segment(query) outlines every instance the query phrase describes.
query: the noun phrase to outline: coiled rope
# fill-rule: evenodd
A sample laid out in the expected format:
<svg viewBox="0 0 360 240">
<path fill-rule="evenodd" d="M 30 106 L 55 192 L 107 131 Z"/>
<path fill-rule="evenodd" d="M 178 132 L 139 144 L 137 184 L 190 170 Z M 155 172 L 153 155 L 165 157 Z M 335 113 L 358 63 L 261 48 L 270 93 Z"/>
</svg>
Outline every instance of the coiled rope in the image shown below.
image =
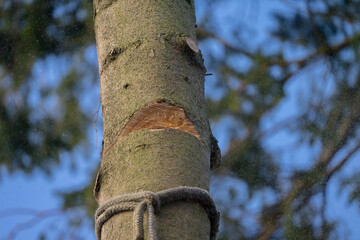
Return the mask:
<svg viewBox="0 0 360 240">
<path fill-rule="evenodd" d="M 199 203 L 207 212 L 211 227 L 210 234 L 210 240 L 216 240 L 216 236 L 218 231 L 220 214 L 216 209 L 215 203 L 208 192 L 200 188 L 194 187 L 176 187 L 155 193 L 148 191 L 121 195 L 111 198 L 101 205 L 100 205 L 95 214 L 95 232 L 98 240 L 101 240 L 101 233 L 103 224 L 113 216 L 122 212 L 129 211 L 134 211 L 133 216 L 133 240 L 144 240 L 144 228 L 143 223 L 145 210 L 147 212 L 148 218 L 147 228 L 149 240 L 158 240 L 156 229 L 156 222 L 155 213 L 159 212 L 161 207 L 168 204 L 179 201 L 191 201 Z"/>
</svg>

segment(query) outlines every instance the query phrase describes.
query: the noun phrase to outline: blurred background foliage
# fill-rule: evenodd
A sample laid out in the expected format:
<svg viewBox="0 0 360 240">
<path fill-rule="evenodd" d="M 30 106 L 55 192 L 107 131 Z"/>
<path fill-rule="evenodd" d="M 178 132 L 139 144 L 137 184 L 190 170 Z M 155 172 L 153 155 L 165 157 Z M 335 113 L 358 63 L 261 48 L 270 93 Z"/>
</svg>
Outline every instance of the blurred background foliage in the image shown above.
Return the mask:
<svg viewBox="0 0 360 240">
<path fill-rule="evenodd" d="M 348 202 L 358 208 L 349 218 L 360 220 L 359 132 L 360 112 L 360 0 L 317 0 L 237 1 L 203 0 L 197 2 L 198 27 L 196 31 L 208 70 L 214 75 L 207 77 L 207 99 L 209 116 L 223 151 L 223 161 L 212 177 L 212 192 L 222 213 L 221 240 L 260 239 L 357 239 L 354 235 L 344 235 L 342 219 L 335 219 L 331 213 L 337 206 L 336 198 L 330 193 L 345 194 Z M 61 167 L 63 154 L 69 154 L 72 169 L 78 168 L 80 158 L 94 158 L 86 185 L 73 190 L 54 190 L 62 205 L 57 212 L 34 213 L 37 218 L 53 214 L 63 214 L 73 231 L 58 232 L 56 239 L 82 239 L 76 232 L 85 220 L 91 222 L 96 205 L 92 197 L 92 188 L 99 156 L 88 156 L 99 109 L 98 77 L 92 17 L 92 2 L 83 0 L 4 0 L 0 4 L 0 175 L 25 174 L 29 179 L 40 172 L 50 177 Z M 261 5 L 271 6 L 271 16 L 264 20 L 258 14 Z M 12 240 L 21 229 L 14 227 L 6 237 Z M 45 231 L 38 235 L 38 239 L 53 239 Z M 253 26 L 260 21 L 260 33 L 254 34 Z M 246 10 L 244 6 L 249 6 L 253 10 Z M 243 17 L 249 11 L 251 16 Z M 93 232 L 90 226 L 86 231 Z"/>
<path fill-rule="evenodd" d="M 0 90 L 0 133 L 0 143 L 1 147 L 0 156 L 0 164 L 10 171 L 20 171 L 31 174 L 35 169 L 41 169 L 49 174 L 60 161 L 59 157 L 60 151 L 70 151 L 78 144 L 85 140 L 86 126 L 91 122 L 79 106 L 80 91 L 84 88 L 82 81 L 84 72 L 80 66 L 70 68 L 61 76 L 46 76 L 45 71 L 35 72 L 34 66 L 52 58 L 57 62 L 61 58 L 67 58 L 69 65 L 82 55 L 87 46 L 94 44 L 94 38 L 91 14 L 91 4 L 87 1 L 58 1 L 52 0 L 20 1 L 6 0 L 1 2 L 0 35 L 0 75 L 1 79 Z M 96 74 L 92 82 L 96 85 Z M 90 71 L 96 73 L 95 69 Z"/>
</svg>

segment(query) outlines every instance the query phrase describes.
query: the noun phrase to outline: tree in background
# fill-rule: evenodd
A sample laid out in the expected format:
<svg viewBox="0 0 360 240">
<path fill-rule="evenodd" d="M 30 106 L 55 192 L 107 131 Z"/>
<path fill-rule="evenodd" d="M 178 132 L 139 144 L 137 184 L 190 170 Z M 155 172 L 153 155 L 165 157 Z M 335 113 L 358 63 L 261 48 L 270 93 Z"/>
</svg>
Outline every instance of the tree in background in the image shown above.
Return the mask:
<svg viewBox="0 0 360 240">
<path fill-rule="evenodd" d="M 35 169 L 41 169 L 49 174 L 60 163 L 60 153 L 69 151 L 86 139 L 86 132 L 90 119 L 79 105 L 79 100 L 86 85 L 86 81 L 97 82 L 96 74 L 90 77 L 85 75 L 84 68 L 88 69 L 94 67 L 83 61 L 84 52 L 94 41 L 91 11 L 91 4 L 84 1 L 57 1 L 53 0 L 19 1 L 6 0 L 1 2 L 0 39 L 0 75 L 1 79 L 0 92 L 1 101 L 0 106 L 0 142 L 1 146 L 0 157 L 0 164 L 10 172 L 20 171 L 31 174 Z M 65 62 L 69 62 L 64 67 L 67 71 L 59 71 L 61 75 L 57 76 L 58 72 L 54 69 L 52 75 L 46 74 L 44 70 L 35 70 L 41 66 L 46 67 L 45 61 L 52 61 L 61 66 Z M 77 63 L 76 67 L 71 67 L 71 63 Z M 93 69 L 90 73 L 97 73 Z"/>
<path fill-rule="evenodd" d="M 246 18 L 239 17 L 240 2 L 207 0 L 199 13 L 197 33 L 208 70 L 215 75 L 207 77 L 207 83 L 216 86 L 208 96 L 209 115 L 216 128 L 222 125 L 220 139 L 227 139 L 222 166 L 213 176 L 212 190 L 222 213 L 221 239 L 352 239 L 343 235 L 341 219 L 330 218 L 331 209 L 335 208 L 332 193 L 336 189 L 341 189 L 351 203 L 360 201 L 360 177 L 358 172 L 350 170 L 359 168 L 356 159 L 359 147 L 359 67 L 360 1 L 330 0 L 277 1 L 273 17 L 272 34 L 256 44 L 247 24 L 240 20 L 253 21 L 254 16 Z M 42 110 L 40 105 L 31 105 L 31 101 L 24 101 L 19 105 L 18 96 L 28 96 L 36 80 L 31 77 L 40 59 L 66 56 L 76 62 L 70 53 L 82 59 L 85 47 L 95 43 L 91 34 L 91 6 L 82 1 L 38 1 L 26 2 L 5 1 L 2 7 L 0 56 L 1 60 L 1 147 L 1 165 L 8 171 L 31 170 L 37 168 L 46 169 L 49 174 L 56 170 L 55 164 L 59 159 L 59 152 L 71 150 L 85 138 L 84 131 L 91 123 L 84 125 L 83 112 L 75 110 L 74 100 L 82 97 L 81 91 L 87 78 L 74 77 L 96 67 L 90 66 L 75 67 L 52 88 L 40 91 L 42 97 L 56 96 L 63 112 L 58 115 Z M 83 189 L 62 195 L 65 209 L 85 208 L 91 218 L 94 208 L 90 184 Z M 49 16 L 45 21 L 30 20 L 29 16 Z M 254 1 L 246 6 L 266 5 L 265 1 Z M 220 16 L 219 11 L 227 14 L 226 21 Z M 38 14 L 48 8 L 48 14 Z M 79 26 L 77 31 L 71 31 L 73 26 Z M 38 46 L 36 41 L 46 41 Z"/>
<path fill-rule="evenodd" d="M 228 42 L 217 34 L 217 29 L 211 29 L 211 24 L 199 30 L 198 36 L 204 38 L 211 37 L 221 45 L 225 51 L 222 58 L 212 58 L 212 64 L 219 77 L 218 85 L 225 90 L 220 100 L 209 100 L 210 117 L 218 120 L 228 115 L 235 123 L 239 134 L 232 137 L 221 168 L 217 173 L 215 178 L 230 176 L 237 178 L 246 183 L 248 198 L 240 202 L 236 202 L 238 195 L 244 195 L 244 192 L 232 192 L 232 204 L 224 206 L 224 239 L 344 239 L 344 236 L 336 236 L 336 221 L 330 221 L 326 216 L 329 187 L 336 174 L 340 174 L 344 165 L 351 164 L 360 145 L 358 130 L 360 115 L 358 102 L 360 81 L 359 70 L 359 16 L 360 1 L 312 1 L 283 1 L 287 4 L 288 12 L 274 14 L 277 24 L 273 29 L 271 39 L 274 45 L 268 44 L 251 51 L 242 32 L 235 28 Z M 347 180 L 342 183 L 351 185 L 349 200 L 359 201 L 358 173 L 353 172 L 354 176 L 345 176 Z M 290 156 L 290 160 L 299 163 L 284 167 L 285 158 L 282 154 L 271 149 L 271 141 L 283 141 L 282 151 Z M 281 110 L 283 102 L 289 97 L 290 91 L 300 97 L 288 107 L 295 108 L 292 115 L 292 109 Z M 248 211 L 248 204 L 258 197 L 260 191 L 265 199 L 255 211 Z M 302 154 L 297 150 L 305 146 L 312 154 Z M 254 223 L 250 230 L 246 223 L 250 218 Z M 240 214 L 233 218 L 231 213 L 236 209 Z M 282 133 L 286 133 L 285 137 L 276 137 Z M 269 195 L 274 198 L 266 201 Z M 245 44 L 240 48 L 239 43 Z"/>
</svg>

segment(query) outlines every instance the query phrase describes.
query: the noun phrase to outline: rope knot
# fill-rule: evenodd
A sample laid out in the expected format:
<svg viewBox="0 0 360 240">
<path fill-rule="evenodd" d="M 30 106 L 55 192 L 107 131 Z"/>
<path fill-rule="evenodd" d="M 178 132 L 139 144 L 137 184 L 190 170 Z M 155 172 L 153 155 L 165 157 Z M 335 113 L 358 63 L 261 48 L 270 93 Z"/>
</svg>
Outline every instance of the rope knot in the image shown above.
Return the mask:
<svg viewBox="0 0 360 240">
<path fill-rule="evenodd" d="M 210 220 L 211 227 L 210 236 L 210 240 L 215 240 L 219 226 L 219 212 L 217 212 L 215 204 L 208 192 L 200 188 L 192 187 L 180 187 L 176 188 L 173 188 L 156 193 L 148 191 L 120 195 L 109 199 L 98 208 L 95 214 L 95 230 L 97 238 L 101 240 L 101 233 L 103 224 L 113 216 L 124 211 L 133 211 L 133 240 L 144 240 L 144 228 L 143 224 L 145 211 L 147 214 L 147 221 L 148 240 L 158 240 L 156 229 L 156 218 L 155 213 L 159 213 L 161 205 L 169 204 L 178 201 L 194 201 L 203 206 L 207 213 Z"/>
<path fill-rule="evenodd" d="M 155 193 L 149 191 L 145 191 L 147 192 L 144 192 L 144 196 L 143 199 L 145 200 L 154 207 L 155 213 L 158 213 L 160 211 L 161 203 L 159 196 Z"/>
</svg>

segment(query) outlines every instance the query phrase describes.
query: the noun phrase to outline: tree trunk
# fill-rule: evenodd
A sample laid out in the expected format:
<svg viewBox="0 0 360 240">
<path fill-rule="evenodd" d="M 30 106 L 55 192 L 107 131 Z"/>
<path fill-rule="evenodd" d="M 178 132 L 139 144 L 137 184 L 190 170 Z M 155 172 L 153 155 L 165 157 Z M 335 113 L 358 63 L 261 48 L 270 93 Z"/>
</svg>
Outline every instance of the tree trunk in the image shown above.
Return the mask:
<svg viewBox="0 0 360 240">
<path fill-rule="evenodd" d="M 119 0 L 94 0 L 95 27 L 100 77 L 101 96 L 104 130 L 102 160 L 95 188 L 95 197 L 99 204 L 119 194 L 134 193 L 145 190 L 155 192 L 179 186 L 199 187 L 208 190 L 210 170 L 210 158 L 214 143 L 206 114 L 204 91 L 205 66 L 195 40 L 195 23 L 194 4 L 192 0 L 145 0 L 141 1 Z M 164 206 L 156 216 L 158 239 L 209 239 L 209 220 L 205 210 L 200 205 L 190 202 L 180 202 Z M 132 212 L 125 212 L 114 216 L 102 226 L 102 239 L 132 239 Z"/>
</svg>

